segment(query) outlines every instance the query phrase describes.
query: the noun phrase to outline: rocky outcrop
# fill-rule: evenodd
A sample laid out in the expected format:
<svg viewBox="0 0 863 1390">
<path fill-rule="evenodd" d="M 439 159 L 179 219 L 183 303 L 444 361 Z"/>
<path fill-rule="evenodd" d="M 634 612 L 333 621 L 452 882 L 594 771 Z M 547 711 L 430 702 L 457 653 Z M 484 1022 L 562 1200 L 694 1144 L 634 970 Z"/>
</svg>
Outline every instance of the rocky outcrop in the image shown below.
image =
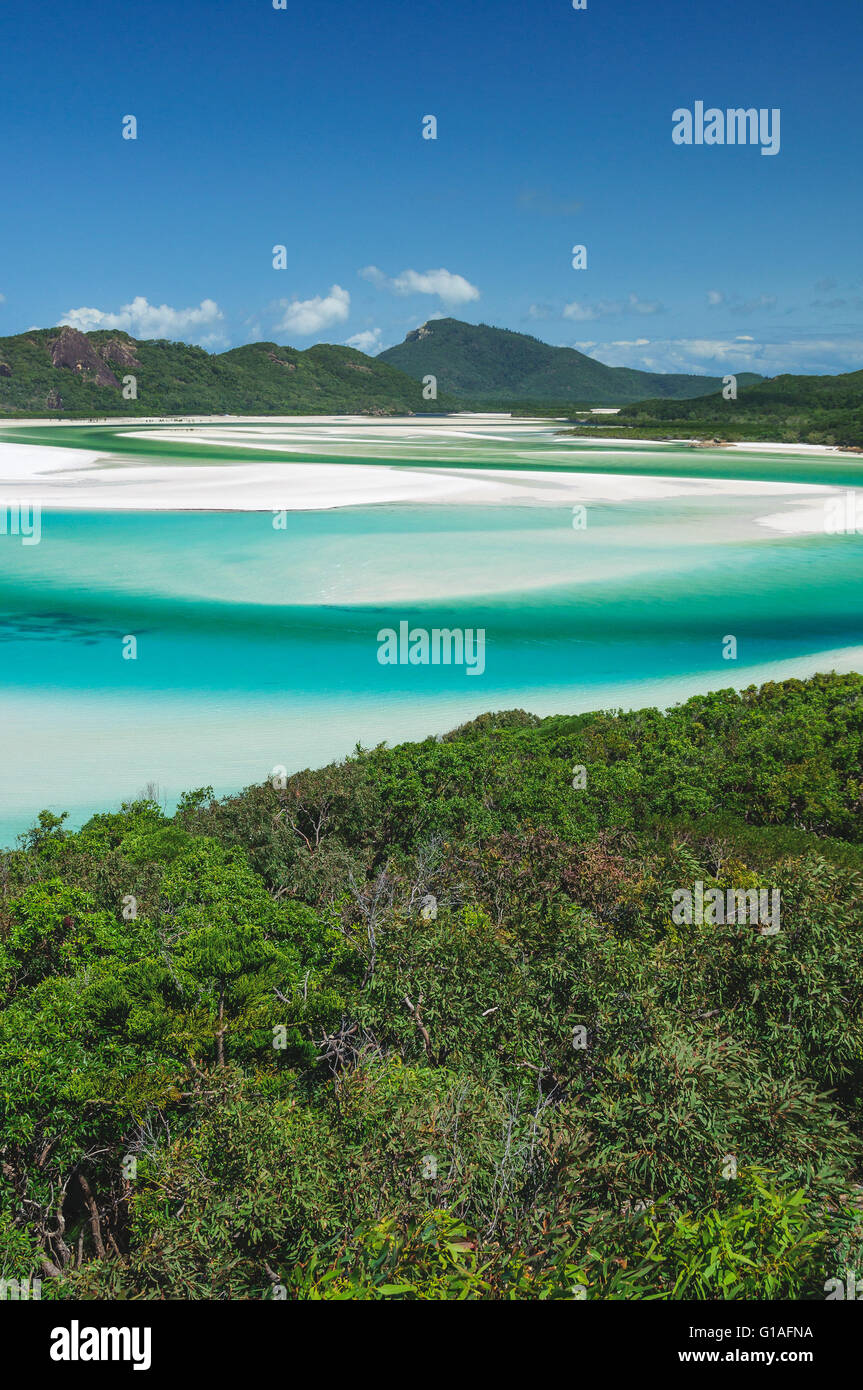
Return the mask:
<svg viewBox="0 0 863 1390">
<path fill-rule="evenodd" d="M 12 377 L 12 371 L 7 363 L 0 361 L 0 377 Z"/>
<path fill-rule="evenodd" d="M 87 380 L 99 385 L 121 389 L 119 380 L 101 358 L 87 336 L 75 328 L 63 327 L 60 332 L 59 336 L 50 342 L 50 351 L 53 366 L 73 370 Z"/>
<path fill-rule="evenodd" d="M 136 344 L 132 341 L 128 341 L 118 338 L 112 338 L 99 347 L 99 355 L 107 362 L 112 362 L 123 367 L 130 367 L 141 368 L 142 364 L 136 357 Z"/>
<path fill-rule="evenodd" d="M 400 413 L 415 407 L 420 393 L 414 379 L 344 344 L 318 344 L 304 351 L 277 342 L 257 342 L 216 354 L 196 345 L 165 340 L 139 340 L 122 328 L 100 328 L 86 333 L 67 323 L 30 331 L 0 338 L 0 413 L 81 417 L 207 415 L 281 414 L 287 408 L 298 413 L 355 412 L 358 406 L 380 407 Z M 120 385 L 133 382 L 135 387 L 125 399 Z M 147 388 L 139 401 L 142 382 Z"/>
</svg>

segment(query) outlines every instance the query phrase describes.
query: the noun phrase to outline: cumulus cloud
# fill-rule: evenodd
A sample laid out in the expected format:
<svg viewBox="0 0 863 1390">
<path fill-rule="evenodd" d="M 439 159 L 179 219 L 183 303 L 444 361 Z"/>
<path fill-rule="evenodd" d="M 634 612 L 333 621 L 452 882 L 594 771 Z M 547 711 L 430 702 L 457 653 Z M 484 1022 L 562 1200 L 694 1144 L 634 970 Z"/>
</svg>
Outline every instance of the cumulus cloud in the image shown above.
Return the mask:
<svg viewBox="0 0 863 1390">
<path fill-rule="evenodd" d="M 567 319 L 582 322 L 627 314 L 650 315 L 663 312 L 663 305 L 658 301 L 646 301 L 631 292 L 625 301 L 598 300 L 593 304 L 575 301 L 564 306 L 562 316 Z"/>
<path fill-rule="evenodd" d="M 160 338 L 187 340 L 206 345 L 226 341 L 223 332 L 213 327 L 224 319 L 216 301 L 204 299 L 199 306 L 179 310 L 165 304 L 158 306 L 150 304 L 144 296 L 138 296 L 117 311 L 107 311 L 91 307 L 72 309 L 59 320 L 61 324 L 71 326 L 83 332 L 99 329 L 120 329 L 139 339 Z"/>
<path fill-rule="evenodd" d="M 381 328 L 377 328 L 360 331 L 345 340 L 346 345 L 367 354 L 377 353 L 381 350 L 382 336 Z"/>
<path fill-rule="evenodd" d="M 564 318 L 580 322 L 594 320 L 620 311 L 620 305 L 615 305 L 610 301 L 600 301 L 593 305 L 574 301 L 564 306 L 562 313 Z"/>
<path fill-rule="evenodd" d="M 458 304 L 472 301 L 480 298 L 480 291 L 465 278 L 444 268 L 428 270 L 424 272 L 408 269 L 393 277 L 389 277 L 376 266 L 367 266 L 360 270 L 359 275 L 380 289 L 385 289 L 400 295 L 421 294 L 436 295 L 447 304 Z"/>
<path fill-rule="evenodd" d="M 348 318 L 350 307 L 350 293 L 335 283 L 326 296 L 316 296 L 307 300 L 280 300 L 280 306 L 285 310 L 282 318 L 276 325 L 276 329 L 306 335 L 314 334 L 336 323 L 343 322 Z"/>
<path fill-rule="evenodd" d="M 372 264 L 363 268 L 358 272 L 360 277 L 375 285 L 376 288 L 388 288 L 392 286 L 392 281 L 377 267 Z"/>
<path fill-rule="evenodd" d="M 848 335 L 832 337 L 814 335 L 791 337 L 784 341 L 761 339 L 748 334 L 725 338 L 685 338 L 661 340 L 609 341 L 571 344 L 610 366 L 624 366 L 662 372 L 722 375 L 729 371 L 750 371 L 769 376 L 791 373 L 834 374 L 858 369 L 863 356 L 863 337 Z"/>
</svg>

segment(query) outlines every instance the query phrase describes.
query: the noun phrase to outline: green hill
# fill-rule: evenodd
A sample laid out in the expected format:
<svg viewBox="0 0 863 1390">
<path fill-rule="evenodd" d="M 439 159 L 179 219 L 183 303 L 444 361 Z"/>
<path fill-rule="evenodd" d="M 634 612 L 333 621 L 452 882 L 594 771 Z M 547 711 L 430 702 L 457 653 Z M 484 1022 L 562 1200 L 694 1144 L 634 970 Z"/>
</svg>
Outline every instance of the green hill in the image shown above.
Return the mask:
<svg viewBox="0 0 863 1390">
<path fill-rule="evenodd" d="M 391 414 L 455 408 L 444 399 L 425 401 L 415 381 L 391 365 L 344 346 L 320 344 L 303 351 L 265 341 L 212 355 L 200 347 L 166 340 L 139 341 L 120 331 L 96 331 L 85 334 L 66 326 L 0 338 L 0 416 L 78 417 L 116 415 L 352 413 Z M 123 377 L 136 378 L 137 400 L 123 398 Z"/>
<path fill-rule="evenodd" d="M 427 373 L 436 376 L 439 390 L 477 406 L 511 403 L 562 402 L 584 405 L 620 405 L 652 397 L 682 399 L 704 395 L 722 388 L 719 377 L 650 373 L 628 368 L 607 366 L 572 348 L 554 347 L 528 335 L 485 325 L 473 325 L 450 318 L 430 321 L 408 335 L 403 343 L 380 353 L 376 361 L 385 362 L 420 381 Z M 761 380 L 756 374 L 744 373 L 737 379 L 744 384 Z"/>
</svg>

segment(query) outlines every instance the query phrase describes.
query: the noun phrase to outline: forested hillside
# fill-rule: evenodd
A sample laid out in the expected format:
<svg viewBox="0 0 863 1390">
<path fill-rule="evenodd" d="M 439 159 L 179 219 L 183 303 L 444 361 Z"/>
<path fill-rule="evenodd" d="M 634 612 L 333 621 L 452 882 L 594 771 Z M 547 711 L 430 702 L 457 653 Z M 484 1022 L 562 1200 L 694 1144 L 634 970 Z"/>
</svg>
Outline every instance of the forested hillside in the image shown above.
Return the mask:
<svg viewBox="0 0 863 1390">
<path fill-rule="evenodd" d="M 407 334 L 404 342 L 382 352 L 376 360 L 390 364 L 421 382 L 426 373 L 435 375 L 440 390 L 475 408 L 510 408 L 534 402 L 549 406 L 571 405 L 616 405 L 652 398 L 686 399 L 714 392 L 722 386 L 721 378 L 694 375 L 653 373 L 624 367 L 611 367 L 574 348 L 553 346 L 530 335 L 483 324 L 474 325 L 451 318 L 434 319 Z M 740 385 L 760 380 L 756 373 L 742 373 Z"/>
<path fill-rule="evenodd" d="M 42 1276 L 42 1298 L 555 1299 L 824 1298 L 824 1281 L 863 1264 L 863 676 L 827 676 L 693 698 L 676 709 L 537 718 L 519 711 L 487 715 L 441 739 L 375 750 L 216 802 L 208 788 L 187 795 L 173 818 L 149 800 L 96 816 L 75 834 L 51 811 L 3 858 L 0 912 L 0 1263 L 5 1277 Z M 673 895 L 693 886 L 781 893 L 781 930 L 768 935 L 755 922 L 680 924 Z"/>
<path fill-rule="evenodd" d="M 349 413 L 388 414 L 448 409 L 447 400 L 426 401 L 419 385 L 393 367 L 349 347 L 321 343 L 302 351 L 268 342 L 255 343 L 214 355 L 191 344 L 161 340 L 135 340 L 122 331 L 99 330 L 85 334 L 67 326 L 0 338 L 0 417 L 154 416 L 161 415 Z"/>
<path fill-rule="evenodd" d="M 695 434 L 729 441 L 746 440 L 820 444 L 863 448 L 863 370 L 834 376 L 800 376 L 784 375 L 747 386 L 739 378 L 737 399 L 724 400 L 721 392 L 684 402 L 648 400 L 622 408 L 608 432 L 618 436 L 680 437 Z"/>
</svg>

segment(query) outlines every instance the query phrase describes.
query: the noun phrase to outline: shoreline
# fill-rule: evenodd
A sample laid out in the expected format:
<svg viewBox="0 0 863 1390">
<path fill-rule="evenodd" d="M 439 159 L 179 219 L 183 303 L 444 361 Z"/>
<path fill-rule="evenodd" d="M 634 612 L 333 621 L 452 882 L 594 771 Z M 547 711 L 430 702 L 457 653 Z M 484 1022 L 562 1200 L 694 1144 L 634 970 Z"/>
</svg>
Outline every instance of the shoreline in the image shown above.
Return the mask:
<svg viewBox="0 0 863 1390">
<path fill-rule="evenodd" d="M 99 426 L 133 429 L 137 427 L 166 427 L 170 429 L 201 426 L 333 425 L 350 426 L 360 425 L 377 429 L 413 427 L 426 424 L 445 429 L 448 424 L 474 423 L 505 424 L 511 428 L 543 428 L 567 422 L 565 416 L 514 416 L 510 412 L 466 411 L 458 412 L 378 416 L 361 414 L 261 415 L 122 416 L 63 419 L 37 417 L 22 419 L 0 419 L 0 439 L 5 430 L 20 428 L 69 428 Z M 603 435 L 574 435 L 568 430 L 557 430 L 554 435 L 561 441 L 568 439 L 581 444 L 606 444 L 619 447 L 676 444 L 696 448 L 778 453 L 814 457 L 863 456 L 863 447 L 763 441 L 721 440 L 699 436 L 652 438 Z M 596 414 L 615 413 L 618 408 L 591 411 Z"/>
<path fill-rule="evenodd" d="M 743 664 L 734 672 L 689 671 L 635 678 L 622 687 L 603 681 L 576 690 L 571 686 L 529 686 L 518 692 L 490 683 L 481 694 L 445 692 L 420 705 L 398 693 L 383 703 L 335 692 L 325 697 L 327 718 L 322 721 L 320 696 L 289 697 L 271 691 L 226 693 L 217 711 L 200 709 L 195 691 L 168 705 L 145 690 L 123 694 L 102 690 L 79 691 L 71 707 L 66 692 L 7 687 L 0 689 L 0 708 L 10 748 L 6 771 L 11 791 L 0 808 L 0 846 L 29 828 L 44 805 L 70 812 L 70 826 L 82 823 L 93 814 L 140 795 L 140 788 L 154 780 L 172 808 L 181 794 L 199 783 L 201 768 L 210 766 L 214 738 L 230 749 L 213 780 L 218 796 L 238 794 L 243 787 L 265 781 L 275 761 L 274 748 L 291 772 L 349 757 L 358 738 L 363 744 L 412 742 L 449 731 L 492 708 L 509 708 L 513 699 L 540 718 L 594 711 L 672 709 L 697 696 L 732 688 L 738 691 L 775 681 L 863 671 L 863 647 L 830 647 L 785 658 Z M 30 794 L 30 786 L 52 787 L 56 765 L 63 763 L 71 716 L 77 748 L 85 748 L 87 773 L 53 792 Z M 44 733 L 35 752 L 30 738 L 35 710 Z M 93 802 L 89 788 L 93 767 L 100 767 L 101 791 Z"/>
<path fill-rule="evenodd" d="M 814 457 L 863 456 L 863 449 L 855 446 L 846 446 L 797 443 L 776 443 L 761 441 L 736 441 L 718 440 L 695 437 L 673 437 L 651 438 L 610 436 L 574 435 L 569 431 L 559 431 L 559 437 L 567 438 L 579 444 L 606 444 L 621 447 L 677 444 L 703 450 L 731 450 L 785 454 Z"/>
<path fill-rule="evenodd" d="M 295 456 L 267 463 L 228 458 L 214 463 L 184 462 L 175 458 L 114 456 L 100 451 L 0 440 L 0 505 L 83 512 L 259 512 L 324 511 L 369 505 L 548 506 L 660 502 L 674 498 L 760 498 L 806 504 L 837 491 L 831 484 L 747 480 L 603 471 L 600 457 L 591 471 L 551 469 L 541 467 L 507 468 L 415 464 L 408 460 L 393 464 L 382 458 L 361 462 L 305 462 Z"/>
</svg>

